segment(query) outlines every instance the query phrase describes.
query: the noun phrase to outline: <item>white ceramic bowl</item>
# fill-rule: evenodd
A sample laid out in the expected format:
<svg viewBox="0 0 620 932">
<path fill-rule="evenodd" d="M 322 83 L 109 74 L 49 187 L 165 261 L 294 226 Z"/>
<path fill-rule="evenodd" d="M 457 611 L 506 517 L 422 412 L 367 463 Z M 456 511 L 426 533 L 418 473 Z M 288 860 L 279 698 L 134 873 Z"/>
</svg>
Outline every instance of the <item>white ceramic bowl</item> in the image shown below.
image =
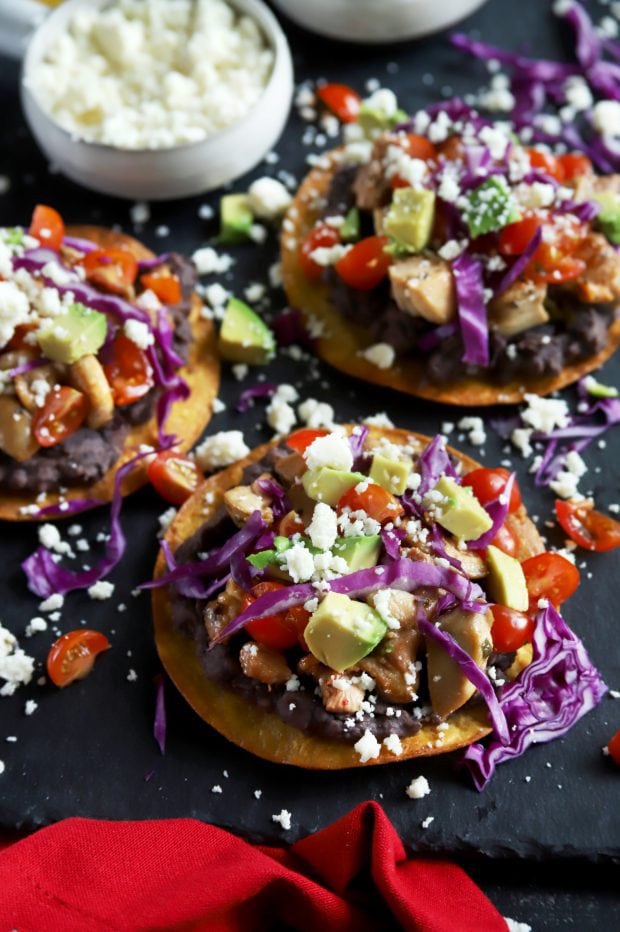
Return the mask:
<svg viewBox="0 0 620 932">
<path fill-rule="evenodd" d="M 136 200 L 162 200 L 200 194 L 233 180 L 253 168 L 275 144 L 280 136 L 290 109 L 293 90 L 293 68 L 288 43 L 274 16 L 261 0 L 229 0 L 232 6 L 256 20 L 274 53 L 274 64 L 271 76 L 258 102 L 247 115 L 224 130 L 200 142 L 165 149 L 129 150 L 81 140 L 62 128 L 42 109 L 28 86 L 28 78 L 43 57 L 51 40 L 65 30 L 69 20 L 80 7 L 104 4 L 108 0 L 68 0 L 50 14 L 33 35 L 25 54 L 22 78 L 22 103 L 29 126 L 38 143 L 47 156 L 63 173 L 76 182 L 100 192 Z"/>
<path fill-rule="evenodd" d="M 468 15 L 481 6 L 486 0 L 274 0 L 274 4 L 298 24 L 323 35 L 352 42 L 367 43 L 383 43 L 416 38 L 447 27 Z"/>
</svg>

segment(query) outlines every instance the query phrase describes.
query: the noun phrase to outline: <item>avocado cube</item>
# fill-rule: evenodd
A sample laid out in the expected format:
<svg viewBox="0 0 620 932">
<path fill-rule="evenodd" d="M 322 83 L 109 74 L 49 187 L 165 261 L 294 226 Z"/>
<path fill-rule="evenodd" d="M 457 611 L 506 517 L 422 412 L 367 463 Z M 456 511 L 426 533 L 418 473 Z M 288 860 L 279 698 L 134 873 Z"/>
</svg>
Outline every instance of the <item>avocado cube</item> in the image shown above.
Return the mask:
<svg viewBox="0 0 620 932">
<path fill-rule="evenodd" d="M 487 559 L 489 570 L 489 576 L 487 580 L 487 589 L 489 596 L 494 602 L 522 612 L 528 610 L 529 598 L 525 578 L 521 565 L 518 560 L 491 545 L 487 549 Z"/>
<path fill-rule="evenodd" d="M 332 547 L 333 554 L 344 559 L 347 563 L 350 571 L 354 571 L 375 566 L 379 558 L 381 547 L 381 539 L 379 535 L 370 535 L 366 536 L 355 536 L 338 539 Z"/>
<path fill-rule="evenodd" d="M 375 610 L 365 603 L 354 601 L 345 595 L 329 592 L 312 615 L 304 633 L 309 650 L 319 661 L 337 672 L 342 672 L 366 656 L 380 643 L 387 631 L 387 624 Z"/>
<path fill-rule="evenodd" d="M 412 461 L 406 457 L 400 460 L 391 459 L 381 453 L 374 454 L 369 476 L 372 482 L 384 488 L 395 495 L 401 495 L 405 492 L 412 467 Z"/>
<path fill-rule="evenodd" d="M 481 185 L 469 193 L 466 198 L 467 202 L 463 215 L 472 238 L 488 233 L 499 230 L 520 219 L 520 214 L 513 196 L 504 178 L 500 176 L 492 176 Z"/>
<path fill-rule="evenodd" d="M 362 473 L 344 471 L 328 467 L 321 467 L 315 470 L 307 470 L 302 477 L 302 483 L 307 496 L 316 502 L 323 502 L 333 506 L 337 504 L 342 495 L 349 489 L 368 478 Z"/>
<path fill-rule="evenodd" d="M 468 486 L 459 486 L 453 478 L 443 476 L 434 488 L 447 500 L 440 504 L 441 515 L 437 519 L 438 523 L 452 534 L 464 541 L 475 540 L 490 529 L 493 523 L 487 512 L 475 497 Z"/>
<path fill-rule="evenodd" d="M 593 193 L 592 199 L 600 205 L 600 209 L 595 221 L 596 227 L 601 230 L 609 241 L 616 245 L 620 245 L 620 197 L 612 191 L 602 191 Z"/>
<path fill-rule="evenodd" d="M 219 351 L 222 358 L 230 362 L 254 365 L 262 365 L 267 363 L 274 357 L 276 345 L 274 335 L 261 318 L 245 303 L 235 298 L 230 298 L 222 322 L 219 335 Z"/>
<path fill-rule="evenodd" d="M 357 119 L 358 124 L 360 125 L 366 136 L 373 137 L 392 128 L 394 126 L 407 120 L 408 116 L 405 111 L 398 108 L 394 114 L 389 115 L 383 110 L 362 101 Z"/>
<path fill-rule="evenodd" d="M 393 199 L 384 221 L 384 231 L 401 251 L 418 252 L 422 250 L 428 245 L 432 232 L 435 214 L 435 192 L 428 190 L 420 190 L 409 187 L 395 189 Z"/>
<path fill-rule="evenodd" d="M 220 242 L 228 244 L 235 244 L 243 242 L 249 238 L 250 232 L 254 219 L 249 200 L 246 194 L 231 194 L 222 196 L 220 203 Z"/>
<path fill-rule="evenodd" d="M 87 355 L 95 355 L 105 341 L 107 329 L 107 320 L 106 315 L 75 302 L 68 309 L 45 324 L 37 333 L 37 341 L 44 355 L 51 361 L 64 364 L 72 364 Z"/>
<path fill-rule="evenodd" d="M 357 241 L 360 237 L 360 214 L 357 207 L 352 207 L 346 214 L 344 222 L 340 227 L 340 237 L 345 242 Z"/>
</svg>

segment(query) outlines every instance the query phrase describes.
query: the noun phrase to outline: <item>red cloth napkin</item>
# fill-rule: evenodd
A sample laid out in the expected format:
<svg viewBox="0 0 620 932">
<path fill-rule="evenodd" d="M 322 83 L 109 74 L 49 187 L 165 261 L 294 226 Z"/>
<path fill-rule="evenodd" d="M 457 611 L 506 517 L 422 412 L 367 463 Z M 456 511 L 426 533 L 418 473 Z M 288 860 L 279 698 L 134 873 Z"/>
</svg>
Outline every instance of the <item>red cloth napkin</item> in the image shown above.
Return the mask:
<svg viewBox="0 0 620 932">
<path fill-rule="evenodd" d="M 333 932 L 371 932 L 399 927 L 420 932 L 506 932 L 506 923 L 474 883 L 454 864 L 419 857 L 408 859 L 400 839 L 380 805 L 369 801 L 327 828 L 286 848 L 256 847 L 223 830 L 192 820 L 110 822 L 70 818 L 0 850 L 0 930 L 16 929 L 20 932 L 91 932 L 95 930 L 204 929 L 213 932 L 249 932 L 279 928 Z"/>
</svg>

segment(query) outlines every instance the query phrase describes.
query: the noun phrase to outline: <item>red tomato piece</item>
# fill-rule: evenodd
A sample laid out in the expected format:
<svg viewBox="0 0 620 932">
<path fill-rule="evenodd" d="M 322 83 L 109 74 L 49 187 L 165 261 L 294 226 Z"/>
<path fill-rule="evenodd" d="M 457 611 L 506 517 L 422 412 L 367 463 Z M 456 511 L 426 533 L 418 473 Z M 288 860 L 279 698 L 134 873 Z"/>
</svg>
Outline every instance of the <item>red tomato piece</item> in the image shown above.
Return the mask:
<svg viewBox="0 0 620 932">
<path fill-rule="evenodd" d="M 186 456 L 172 450 L 167 450 L 159 453 L 149 464 L 147 471 L 148 479 L 160 496 L 173 505 L 181 505 L 190 497 L 197 487 L 200 479 L 200 474 L 195 461 Z"/>
<path fill-rule="evenodd" d="M 438 145 L 438 154 L 448 161 L 462 161 L 464 157 L 464 146 L 461 137 L 457 135 L 452 135 L 446 140 Z"/>
<path fill-rule="evenodd" d="M 123 333 L 119 332 L 111 345 L 107 350 L 103 366 L 105 374 L 112 391 L 115 404 L 120 405 L 131 404 L 146 394 L 154 384 L 152 370 L 146 353 Z"/>
<path fill-rule="evenodd" d="M 554 606 L 559 606 L 575 592 L 580 582 L 580 575 L 576 566 L 570 561 L 556 553 L 544 552 L 528 559 L 521 564 L 525 577 L 531 605 L 536 608 L 538 599 L 547 598 Z"/>
<path fill-rule="evenodd" d="M 306 610 L 303 606 L 297 606 L 288 610 L 285 617 L 286 623 L 296 631 L 299 644 L 304 651 L 309 651 L 305 640 L 304 633 L 311 616 L 310 612 Z"/>
<path fill-rule="evenodd" d="M 59 250 L 65 234 L 65 228 L 63 220 L 60 214 L 53 208 L 43 205 L 37 205 L 34 210 L 29 230 L 30 235 L 39 240 L 42 246 L 48 247 L 54 250 Z"/>
<path fill-rule="evenodd" d="M 557 161 L 560 171 L 561 176 L 560 180 L 566 182 L 587 174 L 593 174 L 593 168 L 591 160 L 586 156 L 580 153 L 568 153 L 557 157 Z"/>
<path fill-rule="evenodd" d="M 526 150 L 531 166 L 533 170 L 542 172 L 558 180 L 562 180 L 562 169 L 556 157 L 551 153 L 539 149 L 531 148 Z"/>
<path fill-rule="evenodd" d="M 346 123 L 354 122 L 357 118 L 359 113 L 361 102 L 361 97 L 355 90 L 346 85 L 338 83 L 330 83 L 317 87 L 316 94 L 323 104 L 336 115 L 341 122 Z"/>
<path fill-rule="evenodd" d="M 513 531 L 504 523 L 499 529 L 496 536 L 492 541 L 492 545 L 496 547 L 512 557 L 516 557 L 518 550 L 518 541 Z"/>
<path fill-rule="evenodd" d="M 499 251 L 502 255 L 506 255 L 510 256 L 523 254 L 534 236 L 541 223 L 540 219 L 535 216 L 525 216 L 520 220 L 505 227 L 499 232 Z"/>
<path fill-rule="evenodd" d="M 424 136 L 416 134 L 406 134 L 404 147 L 405 151 L 413 158 L 429 161 L 436 161 L 438 154 L 437 149 L 429 139 Z"/>
<path fill-rule="evenodd" d="M 616 765 L 620 767 L 620 730 L 618 730 L 610 740 L 607 745 L 610 756 Z"/>
<path fill-rule="evenodd" d="M 364 511 L 368 516 L 381 523 L 392 521 L 404 514 L 403 507 L 396 497 L 381 486 L 369 482 L 366 488 L 362 491 L 357 491 L 355 486 L 346 491 L 339 500 L 336 507 L 340 514 L 345 508 L 353 512 L 358 511 Z"/>
<path fill-rule="evenodd" d="M 611 550 L 620 546 L 620 522 L 593 509 L 593 500 L 573 501 L 556 500 L 555 506 L 556 516 L 560 525 L 570 538 L 580 546 L 586 549 L 599 552 Z"/>
<path fill-rule="evenodd" d="M 298 631 L 288 618 L 288 612 L 282 612 L 273 615 L 251 621 L 245 626 L 248 633 L 254 640 L 266 647 L 276 650 L 286 650 L 298 644 Z M 246 593 L 241 608 L 242 612 L 261 596 L 273 591 L 286 588 L 283 584 L 275 582 L 263 582 L 256 585 L 252 588 L 251 593 Z"/>
<path fill-rule="evenodd" d="M 278 527 L 278 535 L 285 537 L 290 537 L 297 533 L 303 533 L 305 528 L 302 520 L 296 511 L 289 511 L 280 521 Z"/>
<path fill-rule="evenodd" d="M 500 652 L 514 652 L 531 640 L 535 626 L 534 619 L 524 613 L 515 610 L 503 605 L 492 605 L 491 609 L 493 617 L 492 634 L 494 649 Z"/>
<path fill-rule="evenodd" d="M 327 436 L 329 431 L 321 429 L 301 429 L 292 433 L 286 440 L 286 444 L 291 448 L 302 455 L 308 447 L 319 437 Z"/>
<path fill-rule="evenodd" d="M 463 477 L 462 484 L 471 487 L 474 495 L 483 506 L 498 498 L 503 491 L 510 474 L 508 470 L 500 467 L 493 469 L 481 467 L 470 472 Z M 514 513 L 522 504 L 521 494 L 516 481 L 512 485 L 509 507 L 509 513 Z"/>
<path fill-rule="evenodd" d="M 89 409 L 89 404 L 86 395 L 70 386 L 53 386 L 46 396 L 43 406 L 37 410 L 32 423 L 33 435 L 41 447 L 51 447 L 60 443 L 77 431 L 83 422 Z"/>
<path fill-rule="evenodd" d="M 340 236 L 336 229 L 324 223 L 318 223 L 306 236 L 299 250 L 299 263 L 304 274 L 308 279 L 313 280 L 319 279 L 324 270 L 322 266 L 317 263 L 311 258 L 311 254 L 318 248 L 328 248 L 337 244 L 340 240 Z"/>
<path fill-rule="evenodd" d="M 99 654 L 111 647 L 107 637 L 98 631 L 86 629 L 78 629 L 64 634 L 54 642 L 49 651 L 46 663 L 48 675 L 55 685 L 62 688 L 76 680 L 86 677 L 92 669 L 96 658 Z"/>
<path fill-rule="evenodd" d="M 15 329 L 12 337 L 3 349 L 10 351 L 32 350 L 33 344 L 29 344 L 26 340 L 26 336 L 35 329 L 37 329 L 38 325 L 33 323 L 24 324 L 18 325 Z"/>
<path fill-rule="evenodd" d="M 587 233 L 587 226 L 569 215 L 563 215 L 561 223 L 555 223 L 552 217 L 543 218 L 543 237 L 526 270 L 527 277 L 539 283 L 559 283 L 579 276 L 585 271 L 586 263 L 575 255 Z"/>
<path fill-rule="evenodd" d="M 181 301 L 182 293 L 180 282 L 177 276 L 169 275 L 143 274 L 141 277 L 141 283 L 145 289 L 149 289 L 154 292 L 157 297 L 163 304 L 172 305 L 176 305 Z"/>
<path fill-rule="evenodd" d="M 349 287 L 359 290 L 370 290 L 378 286 L 383 281 L 393 258 L 384 250 L 389 241 L 387 237 L 381 236 L 371 236 L 359 241 L 339 259 L 335 266 L 336 271 L 340 277 Z"/>
<path fill-rule="evenodd" d="M 134 256 L 127 250 L 120 248 L 110 247 L 112 248 L 95 250 L 85 255 L 82 262 L 87 278 L 90 282 L 107 291 L 121 295 L 125 295 L 135 281 L 138 271 L 138 263 Z"/>
</svg>

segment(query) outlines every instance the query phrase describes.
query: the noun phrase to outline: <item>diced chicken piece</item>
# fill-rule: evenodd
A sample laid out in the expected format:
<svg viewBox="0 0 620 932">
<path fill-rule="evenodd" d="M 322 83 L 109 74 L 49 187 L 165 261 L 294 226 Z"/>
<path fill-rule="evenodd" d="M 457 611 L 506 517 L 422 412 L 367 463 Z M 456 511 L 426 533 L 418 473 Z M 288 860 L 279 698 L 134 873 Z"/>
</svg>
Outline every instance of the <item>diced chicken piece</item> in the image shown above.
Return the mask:
<svg viewBox="0 0 620 932">
<path fill-rule="evenodd" d="M 331 672 L 326 666 L 320 663 L 312 654 L 308 653 L 299 660 L 297 666 L 297 672 L 302 675 L 311 677 L 318 681 L 322 677 L 329 676 Z"/>
<path fill-rule="evenodd" d="M 581 276 L 566 283 L 566 289 L 577 293 L 578 298 L 585 303 L 609 303 L 620 299 L 620 256 L 602 234 L 596 233 L 589 233 L 575 253 L 575 257 L 583 260 L 586 264 L 586 269 Z"/>
<path fill-rule="evenodd" d="M 394 619 L 399 622 L 401 629 L 415 627 L 416 623 L 416 608 L 417 604 L 415 596 L 408 592 L 401 590 L 390 590 L 389 598 L 387 601 L 387 610 Z M 376 607 L 374 594 L 369 596 L 368 601 L 373 607 Z"/>
<path fill-rule="evenodd" d="M 364 690 L 359 686 L 351 682 L 349 678 L 341 674 L 332 675 L 326 680 L 320 682 L 320 687 L 323 704 L 327 711 L 339 714 L 351 714 L 360 710 L 364 699 Z"/>
<path fill-rule="evenodd" d="M 385 207 L 373 209 L 373 218 L 374 230 L 376 235 L 385 235 L 385 222 L 388 210 L 389 209 Z"/>
<path fill-rule="evenodd" d="M 217 598 L 207 604 L 203 613 L 203 620 L 210 640 L 215 639 L 228 624 L 240 614 L 242 603 L 245 593 L 238 585 L 229 579 L 224 589 Z"/>
<path fill-rule="evenodd" d="M 357 207 L 363 210 L 370 210 L 387 205 L 390 199 L 391 189 L 390 183 L 387 177 L 383 161 L 389 145 L 401 145 L 403 141 L 396 136 L 383 135 L 375 141 L 370 162 L 359 169 L 353 184 L 353 190 L 355 194 Z"/>
<path fill-rule="evenodd" d="M 300 516 L 305 526 L 309 524 L 312 518 L 316 502 L 310 499 L 301 483 L 294 483 L 288 490 L 287 494 L 294 511 Z"/>
<path fill-rule="evenodd" d="M 620 174 L 612 174 L 610 175 L 603 175 L 599 176 L 595 175 L 591 176 L 580 176 L 580 180 L 582 177 L 590 179 L 591 190 L 598 192 L 608 191 L 615 194 L 620 194 Z M 589 198 L 578 198 L 585 200 Z"/>
<path fill-rule="evenodd" d="M 517 280 L 502 294 L 489 305 L 489 321 L 492 327 L 506 337 L 510 337 L 528 329 L 547 322 L 549 317 L 544 305 L 547 291 L 547 285 L 526 281 Z"/>
<path fill-rule="evenodd" d="M 488 574 L 488 569 L 486 564 L 480 554 L 472 550 L 465 549 L 461 550 L 449 540 L 445 539 L 444 548 L 447 555 L 460 561 L 466 576 L 470 579 L 477 579 L 482 578 Z"/>
<path fill-rule="evenodd" d="M 456 296 L 454 280 L 449 262 L 439 257 L 432 255 L 417 255 L 396 262 L 390 266 L 389 272 L 392 295 L 399 309 L 414 316 L 420 316 L 434 324 L 444 324 L 452 320 L 456 313 Z"/>
<path fill-rule="evenodd" d="M 578 203 L 590 200 L 595 190 L 604 190 L 604 187 L 598 188 L 597 181 L 605 179 L 599 179 L 595 176 L 587 173 L 579 176 L 567 183 L 566 186 L 571 188 L 573 192 L 573 200 Z"/>
<path fill-rule="evenodd" d="M 443 719 L 462 706 L 472 697 L 476 690 L 470 680 L 465 677 L 457 663 L 450 658 L 444 649 L 435 642 L 429 640 L 426 644 L 428 684 L 432 708 Z M 453 636 L 456 641 L 470 656 L 479 668 L 485 669 L 488 657 L 492 649 L 490 619 L 490 613 L 473 613 L 456 609 L 442 617 L 441 629 Z"/>
<path fill-rule="evenodd" d="M 305 461 L 299 453 L 295 452 L 291 453 L 278 458 L 275 462 L 274 468 L 277 475 L 288 483 L 292 483 L 295 479 L 303 474 L 306 469 Z"/>
<path fill-rule="evenodd" d="M 290 678 L 292 674 L 285 657 L 281 652 L 266 647 L 253 641 L 248 641 L 241 647 L 239 658 L 243 673 L 250 678 L 255 679 L 267 685 L 272 685 L 284 683 Z"/>
<path fill-rule="evenodd" d="M 403 704 L 411 702 L 416 695 L 419 683 L 419 674 L 416 668 L 416 660 L 420 644 L 420 635 L 416 629 L 411 628 L 394 632 L 388 632 L 380 647 L 357 664 L 356 668 L 366 673 L 375 680 L 377 693 L 384 701 Z"/>
<path fill-rule="evenodd" d="M 520 509 L 516 512 L 507 516 L 506 522 L 509 529 L 512 530 L 517 540 L 517 552 L 515 556 L 521 562 L 544 551 L 545 546 L 538 530 L 532 521 L 527 521 L 523 520 L 526 514 L 525 508 L 520 505 Z"/>
<path fill-rule="evenodd" d="M 90 407 L 87 417 L 87 425 L 93 429 L 99 429 L 111 421 L 114 415 L 114 401 L 113 394 L 102 367 L 96 356 L 89 354 L 72 363 L 69 368 L 69 378 L 74 387 L 83 393 L 89 401 Z"/>
<path fill-rule="evenodd" d="M 22 405 L 31 413 L 36 412 L 42 399 L 57 381 L 57 374 L 55 368 L 50 364 L 46 364 L 15 377 L 14 382 L 15 392 Z"/>
<path fill-rule="evenodd" d="M 273 523 L 273 512 L 270 506 L 270 498 L 259 490 L 255 490 L 255 483 L 251 486 L 242 485 L 226 490 L 223 497 L 225 506 L 231 518 L 238 526 L 243 526 L 254 511 L 260 511 L 264 521 L 269 525 Z"/>
<path fill-rule="evenodd" d="M 33 435 L 32 430 L 32 416 L 15 398 L 7 395 L 0 395 L 0 449 L 19 462 L 23 462 L 31 458 L 39 449 L 39 445 Z"/>
</svg>

